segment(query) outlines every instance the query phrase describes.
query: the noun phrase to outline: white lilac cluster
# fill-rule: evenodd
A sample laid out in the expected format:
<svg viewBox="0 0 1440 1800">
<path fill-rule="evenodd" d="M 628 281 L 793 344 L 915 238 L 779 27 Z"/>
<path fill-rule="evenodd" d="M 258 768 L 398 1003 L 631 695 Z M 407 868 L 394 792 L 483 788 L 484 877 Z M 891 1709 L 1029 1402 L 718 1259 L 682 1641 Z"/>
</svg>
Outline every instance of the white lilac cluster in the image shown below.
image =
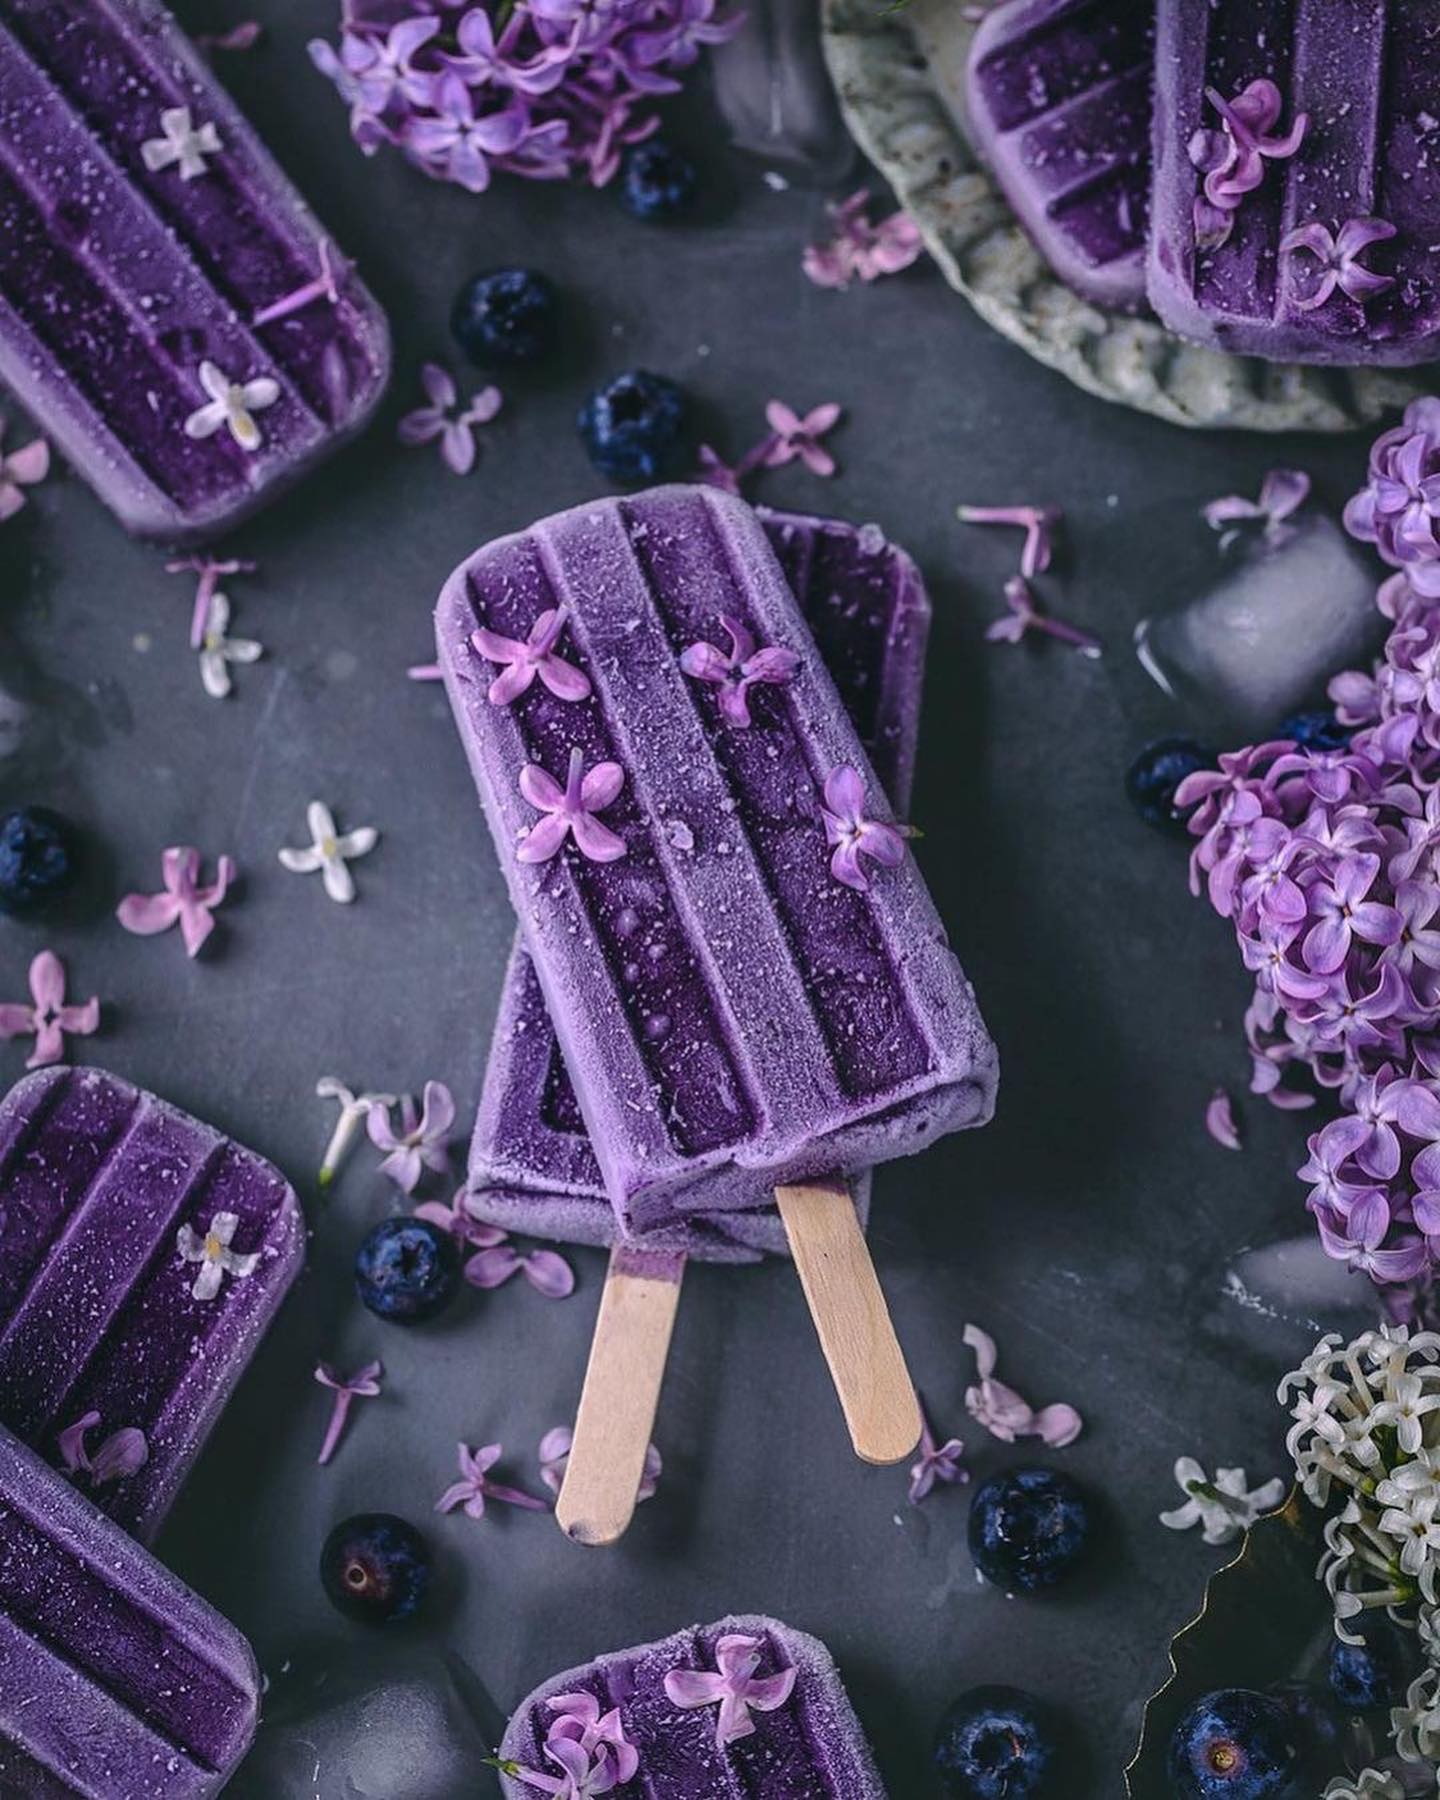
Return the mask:
<svg viewBox="0 0 1440 1800">
<path fill-rule="evenodd" d="M 1404 1704 L 1391 1709 L 1390 1733 L 1398 1762 L 1440 1779 L 1440 1334 L 1387 1324 L 1345 1345 L 1335 1333 L 1322 1338 L 1310 1356 L 1280 1383 L 1277 1396 L 1293 1418 L 1286 1442 L 1306 1499 L 1328 1514 L 1323 1530 L 1324 1550 L 1317 1571 L 1332 1600 L 1336 1635 L 1350 1644 L 1364 1641 L 1357 1625 L 1367 1611 L 1384 1610 L 1397 1625 L 1416 1632 L 1426 1666 L 1408 1688 Z M 1394 1770 L 1367 1770 L 1359 1777 L 1330 1784 L 1326 1800 L 1397 1797 L 1415 1790 Z"/>
</svg>

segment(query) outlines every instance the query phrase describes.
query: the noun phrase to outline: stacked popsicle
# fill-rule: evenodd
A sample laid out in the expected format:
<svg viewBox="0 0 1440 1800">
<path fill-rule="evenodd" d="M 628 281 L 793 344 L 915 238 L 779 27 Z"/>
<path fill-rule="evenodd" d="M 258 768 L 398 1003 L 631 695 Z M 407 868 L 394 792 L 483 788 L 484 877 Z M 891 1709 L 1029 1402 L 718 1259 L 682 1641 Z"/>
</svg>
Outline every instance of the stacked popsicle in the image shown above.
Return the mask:
<svg viewBox="0 0 1440 1800">
<path fill-rule="evenodd" d="M 859 1451 L 876 1460 L 899 1460 L 918 1436 L 918 1411 L 843 1178 L 989 1116 L 995 1083 L 994 1049 L 843 704 L 762 527 L 744 505 L 712 490 L 673 488 L 579 508 L 480 550 L 447 583 L 436 616 L 440 663 L 601 1180 L 616 1219 L 618 1240 L 558 1515 L 574 1536 L 607 1542 L 629 1517 L 673 1312 L 677 1256 L 646 1251 L 667 1232 L 755 1211 L 773 1191 Z M 626 1471 L 601 1494 L 586 1489 L 592 1449 L 624 1442 Z"/>
<path fill-rule="evenodd" d="M 218 535 L 364 425 L 382 394 L 390 346 L 384 317 L 183 34 L 156 0 L 9 0 L 0 17 L 0 378 L 124 524 L 137 533 L 182 540 Z"/>
<path fill-rule="evenodd" d="M 1440 65 L 1429 0 L 1359 0 L 1347 6 L 1296 5 L 1293 0 L 1005 0 L 976 31 L 967 65 L 966 111 L 979 147 L 1029 233 L 1057 273 L 1084 297 L 1129 309 L 1147 299 L 1163 323 L 1186 338 L 1273 359 L 1318 363 L 1413 364 L 1431 359 L 1440 347 L 1440 122 L 1433 101 Z"/>
<path fill-rule="evenodd" d="M 22 1800 L 185 1800 L 218 1792 L 242 1756 L 255 1728 L 259 1687 L 252 1655 L 238 1633 L 131 1541 L 155 1532 L 301 1263 L 304 1233 L 295 1194 L 271 1166 L 200 1122 L 100 1071 L 55 1069 L 28 1076 L 0 1104 L 0 1793 Z"/>
<path fill-rule="evenodd" d="M 605 1655 L 547 1681 L 523 1701 L 512 1718 L 499 1754 L 506 1800 L 525 1800 L 541 1789 L 569 1780 L 567 1791 L 599 1793 L 635 1781 L 637 1792 L 677 1800 L 714 1800 L 725 1794 L 768 1800 L 886 1800 L 871 1752 L 829 1652 L 817 1639 L 769 1617 L 741 1616 L 683 1630 L 653 1644 Z"/>
</svg>

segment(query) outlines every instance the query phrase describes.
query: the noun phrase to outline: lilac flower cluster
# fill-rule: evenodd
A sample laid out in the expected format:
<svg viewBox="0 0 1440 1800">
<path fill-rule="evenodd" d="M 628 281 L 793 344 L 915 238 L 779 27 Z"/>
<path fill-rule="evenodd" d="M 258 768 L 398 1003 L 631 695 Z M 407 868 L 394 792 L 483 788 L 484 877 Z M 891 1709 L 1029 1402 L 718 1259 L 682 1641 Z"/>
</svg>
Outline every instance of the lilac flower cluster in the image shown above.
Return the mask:
<svg viewBox="0 0 1440 1800">
<path fill-rule="evenodd" d="M 1338 675 L 1329 688 L 1339 722 L 1354 734 L 1341 750 L 1319 751 L 1282 739 L 1236 751 L 1181 784 L 1176 804 L 1193 807 L 1192 889 L 1204 883 L 1213 907 L 1232 921 L 1256 990 L 1244 1024 L 1253 1061 L 1252 1090 L 1289 1109 L 1313 1106 L 1316 1089 L 1335 1093 L 1340 1113 L 1311 1137 L 1301 1174 L 1325 1249 L 1386 1287 L 1398 1317 L 1413 1313 L 1440 1267 L 1440 550 L 1426 490 L 1440 471 L 1440 399 L 1413 404 L 1401 426 L 1381 437 L 1372 452 L 1369 483 L 1346 510 L 1347 525 L 1400 570 L 1379 586 L 1377 605 L 1392 627 L 1374 671 Z"/>
<path fill-rule="evenodd" d="M 650 136 L 658 126 L 652 102 L 681 90 L 680 74 L 694 64 L 703 46 L 724 41 L 739 27 L 739 14 L 723 12 L 720 0 L 411 0 L 346 0 L 338 49 L 321 39 L 309 44 L 311 58 L 351 107 L 351 133 L 365 154 L 391 143 L 427 174 L 481 193 L 496 169 L 544 180 L 576 174 L 598 187 L 613 179 L 624 148 Z"/>
</svg>

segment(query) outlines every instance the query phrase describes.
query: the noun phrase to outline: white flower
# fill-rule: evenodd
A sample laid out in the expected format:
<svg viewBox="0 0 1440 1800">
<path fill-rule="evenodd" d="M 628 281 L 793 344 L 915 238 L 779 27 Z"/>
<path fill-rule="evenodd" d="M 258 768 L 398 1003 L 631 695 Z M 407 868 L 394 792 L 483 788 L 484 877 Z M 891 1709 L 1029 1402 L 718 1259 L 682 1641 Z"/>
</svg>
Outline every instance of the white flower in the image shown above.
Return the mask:
<svg viewBox="0 0 1440 1800">
<path fill-rule="evenodd" d="M 1357 1776 L 1341 1776 L 1332 1780 L 1323 1791 L 1322 1800 L 1404 1800 L 1405 1790 L 1399 1778 L 1392 1773 L 1368 1767 Z"/>
<path fill-rule="evenodd" d="M 1413 1455 L 1421 1448 L 1423 1428 L 1421 1422 L 1425 1415 L 1440 1409 L 1440 1391 L 1435 1390 L 1433 1378 L 1407 1372 L 1398 1372 L 1391 1375 L 1386 1384 L 1387 1398 L 1372 1410 L 1371 1419 L 1372 1426 L 1389 1425 L 1395 1426 L 1400 1447 L 1407 1455 Z"/>
<path fill-rule="evenodd" d="M 178 1251 L 184 1261 L 201 1265 L 191 1290 L 193 1298 L 207 1302 L 219 1292 L 225 1274 L 229 1273 L 237 1280 L 249 1277 L 259 1264 L 259 1252 L 240 1254 L 229 1248 L 239 1223 L 237 1214 L 223 1211 L 215 1214 L 205 1235 L 201 1237 L 186 1223 L 181 1226 L 177 1235 Z"/>
<path fill-rule="evenodd" d="M 1440 1666 L 1440 1614 L 1435 1607 L 1426 1605 L 1419 1609 L 1418 1634 L 1422 1650 L 1431 1667 Z"/>
<path fill-rule="evenodd" d="M 252 664 L 264 654 L 264 646 L 257 641 L 226 636 L 231 616 L 231 603 L 224 593 L 217 591 L 210 596 L 199 651 L 200 674 L 206 693 L 217 699 L 228 697 L 233 687 L 228 667 L 229 663 Z"/>
<path fill-rule="evenodd" d="M 280 397 L 280 383 L 266 375 L 238 383 L 233 381 L 215 364 L 207 360 L 200 363 L 198 374 L 200 384 L 211 398 L 186 419 L 184 427 L 187 436 L 197 440 L 209 438 L 223 426 L 228 428 L 236 443 L 249 453 L 261 447 L 262 435 L 252 415 L 273 405 Z"/>
<path fill-rule="evenodd" d="M 1391 1733 L 1400 1756 L 1407 1762 L 1434 1762 L 1440 1759 L 1440 1671 L 1430 1669 L 1418 1676 L 1408 1689 L 1404 1706 L 1392 1708 L 1390 1716 Z"/>
<path fill-rule="evenodd" d="M 1412 1576 L 1420 1576 L 1433 1552 L 1440 1551 L 1440 1521 L 1435 1517 L 1440 1497 L 1431 1491 L 1412 1496 L 1407 1507 L 1392 1507 L 1382 1513 L 1378 1523 L 1379 1530 L 1400 1540 L 1400 1563 L 1402 1571 Z"/>
<path fill-rule="evenodd" d="M 141 152 L 146 169 L 154 173 L 176 164 L 182 179 L 187 182 L 208 172 L 206 157 L 221 153 L 222 145 L 215 124 L 208 122 L 198 127 L 193 127 L 191 112 L 188 106 L 163 110 L 159 118 L 163 136 L 142 143 Z"/>
<path fill-rule="evenodd" d="M 396 1096 L 388 1094 L 366 1093 L 357 1096 L 336 1078 L 326 1076 L 317 1081 L 316 1094 L 323 1099 L 334 1099 L 340 1102 L 340 1114 L 318 1174 L 318 1185 L 322 1190 L 331 1185 L 341 1162 L 372 1107 L 390 1108 L 396 1104 Z"/>
<path fill-rule="evenodd" d="M 1277 1388 L 1277 1398 L 1282 1405 L 1286 1404 L 1292 1387 L 1298 1390 L 1307 1386 L 1319 1387 L 1330 1379 L 1331 1367 L 1336 1358 L 1338 1347 L 1342 1341 L 1339 1333 L 1330 1333 L 1321 1338 L 1312 1352 L 1303 1360 L 1298 1369 L 1283 1377 Z"/>
<path fill-rule="evenodd" d="M 1212 1484 L 1199 1463 L 1190 1457 L 1178 1458 L 1173 1471 L 1177 1483 L 1188 1498 L 1180 1507 L 1159 1513 L 1159 1523 L 1173 1530 L 1184 1530 L 1201 1523 L 1204 1542 L 1220 1546 L 1240 1536 L 1260 1515 L 1277 1507 L 1283 1499 L 1286 1483 L 1277 1477 L 1247 1492 L 1245 1471 L 1238 1468 L 1218 1468 Z"/>
<path fill-rule="evenodd" d="M 325 889 L 330 899 L 347 905 L 355 899 L 355 887 L 346 861 L 366 855 L 377 843 L 379 834 L 374 828 L 361 827 L 342 835 L 338 834 L 332 813 L 322 802 L 314 801 L 307 810 L 307 823 L 312 835 L 312 844 L 304 849 L 282 848 L 278 858 L 286 869 L 298 873 L 322 872 Z"/>
</svg>

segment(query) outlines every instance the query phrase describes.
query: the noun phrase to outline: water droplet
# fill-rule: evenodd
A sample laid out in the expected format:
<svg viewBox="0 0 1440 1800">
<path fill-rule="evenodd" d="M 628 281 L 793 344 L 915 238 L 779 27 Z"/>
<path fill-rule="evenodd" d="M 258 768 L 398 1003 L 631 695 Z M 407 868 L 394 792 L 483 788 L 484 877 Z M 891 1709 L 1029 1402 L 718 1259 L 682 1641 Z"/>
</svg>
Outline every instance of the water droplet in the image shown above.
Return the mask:
<svg viewBox="0 0 1440 1800">
<path fill-rule="evenodd" d="M 667 1014 L 649 1014 L 645 1019 L 643 1028 L 645 1037 L 651 1042 L 658 1042 L 668 1035 L 672 1028 L 672 1021 Z"/>
</svg>

